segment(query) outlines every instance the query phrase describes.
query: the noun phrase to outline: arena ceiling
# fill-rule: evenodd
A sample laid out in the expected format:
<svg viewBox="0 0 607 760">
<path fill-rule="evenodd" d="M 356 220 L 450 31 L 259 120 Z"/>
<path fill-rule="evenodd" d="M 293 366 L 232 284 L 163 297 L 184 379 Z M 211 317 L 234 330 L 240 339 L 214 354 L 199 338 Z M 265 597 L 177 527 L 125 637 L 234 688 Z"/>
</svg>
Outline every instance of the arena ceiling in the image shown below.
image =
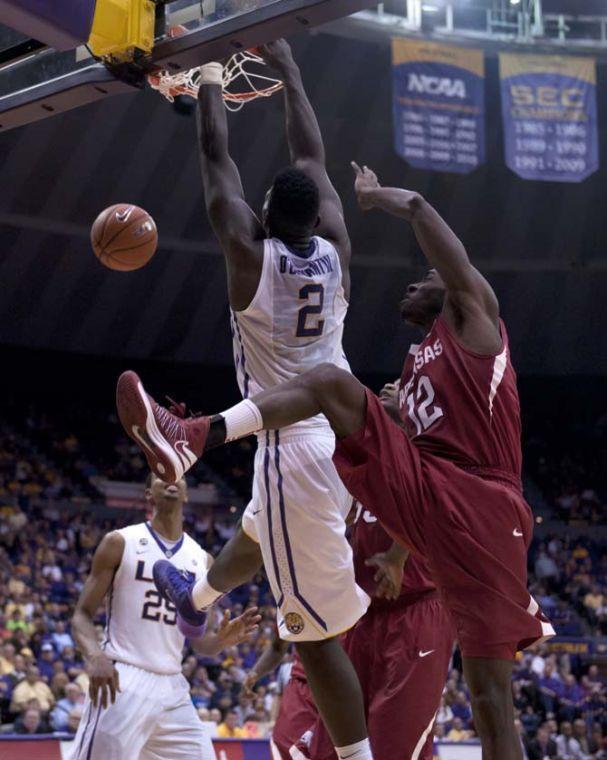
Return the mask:
<svg viewBox="0 0 607 760">
<path fill-rule="evenodd" d="M 148 358 L 227 365 L 231 362 L 224 265 L 204 213 L 193 117 L 180 114 L 152 92 L 117 98 L 0 135 L 0 343 L 58 349 L 91 354 Z M 495 285 L 512 337 L 513 352 L 520 372 L 546 374 L 594 374 L 607 372 L 607 226 L 605 222 L 606 168 L 577 186 L 521 181 L 504 167 L 495 60 L 488 60 L 488 164 L 467 177 L 415 172 L 393 154 L 389 47 L 321 34 L 299 40 L 296 49 L 326 139 L 329 169 L 343 198 L 354 247 L 352 306 L 346 333 L 348 354 L 357 371 L 398 372 L 405 344 L 412 336 L 400 328 L 395 308 L 405 283 L 420 272 L 424 263 L 407 226 L 376 213 L 360 214 L 353 200 L 349 162 L 352 158 L 375 167 L 383 181 L 419 189 L 438 207 L 468 246 L 471 254 Z M 91 253 L 88 238 L 89 225 L 101 209 L 115 202 L 137 203 L 152 212 L 161 232 L 161 248 L 151 264 L 138 274 L 113 273 L 100 266 Z M 254 104 L 230 118 L 233 154 L 242 171 L 248 198 L 257 209 L 275 171 L 287 162 L 280 99 Z M 606 97 L 600 96 L 600 118 L 607 125 Z M 606 92 L 607 76 L 601 67 L 598 92 Z M 606 129 L 601 130 L 601 155 L 607 156 Z"/>
</svg>

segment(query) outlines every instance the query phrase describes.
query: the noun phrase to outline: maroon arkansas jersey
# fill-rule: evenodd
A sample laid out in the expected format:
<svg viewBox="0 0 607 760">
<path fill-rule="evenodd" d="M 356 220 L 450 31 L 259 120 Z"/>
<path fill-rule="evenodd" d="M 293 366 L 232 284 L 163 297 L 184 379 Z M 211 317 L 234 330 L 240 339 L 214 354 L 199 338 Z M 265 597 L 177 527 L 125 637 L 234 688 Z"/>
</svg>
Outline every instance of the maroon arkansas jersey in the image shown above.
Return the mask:
<svg viewBox="0 0 607 760">
<path fill-rule="evenodd" d="M 500 319 L 500 328 L 503 341 L 502 351 L 496 356 L 484 356 L 476 354 L 461 345 L 443 318 L 439 316 L 423 342 L 417 347 L 413 347 L 405 362 L 399 390 L 399 405 L 401 418 L 409 435 L 419 448 L 451 461 L 464 468 L 494 471 L 519 486 L 522 466 L 520 407 L 515 372 L 510 359 L 508 338 L 505 326 Z"/>
<path fill-rule="evenodd" d="M 372 599 L 372 606 L 381 603 L 394 604 L 394 601 L 376 599 L 374 595 L 377 584 L 374 579 L 377 568 L 365 564 L 366 560 L 378 553 L 386 552 L 394 542 L 381 526 L 376 517 L 368 510 L 357 503 L 356 507 L 357 511 L 350 539 L 353 551 L 356 581 Z M 436 588 L 429 578 L 429 573 L 425 561 L 416 556 L 410 555 L 405 566 L 399 602 L 406 604 L 412 603 L 427 595 L 434 594 Z"/>
</svg>

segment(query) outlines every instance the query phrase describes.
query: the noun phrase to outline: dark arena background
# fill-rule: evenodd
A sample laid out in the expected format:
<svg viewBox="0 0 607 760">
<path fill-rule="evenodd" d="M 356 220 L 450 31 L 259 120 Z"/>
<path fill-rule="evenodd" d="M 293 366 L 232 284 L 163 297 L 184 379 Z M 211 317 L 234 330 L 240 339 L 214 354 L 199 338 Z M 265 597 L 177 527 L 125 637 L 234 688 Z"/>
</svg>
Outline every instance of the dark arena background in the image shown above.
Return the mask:
<svg viewBox="0 0 607 760">
<path fill-rule="evenodd" d="M 423 275 L 427 266 L 411 229 L 401 220 L 357 208 L 350 161 L 371 166 L 383 184 L 417 190 L 435 207 L 463 241 L 473 262 L 494 286 L 509 333 L 522 404 L 525 494 L 534 511 L 535 532 L 529 555 L 529 588 L 555 626 L 557 637 L 518 654 L 513 680 L 516 723 L 526 760 L 607 758 L 607 92 L 607 0 L 427 0 L 389 1 L 376 8 L 330 0 L 315 4 L 278 0 L 316 15 L 307 31 L 288 19 L 246 19 L 265 5 L 233 1 L 215 25 L 239 21 L 230 34 L 245 34 L 247 47 L 287 34 L 324 138 L 328 172 L 342 200 L 352 244 L 352 290 L 343 343 L 354 373 L 374 391 L 400 376 L 403 358 L 417 334 L 401 324 L 398 305 L 407 284 Z M 0 421 L 0 758 L 68 758 L 88 688 L 87 667 L 73 640 L 69 624 L 95 550 L 105 532 L 146 519 L 146 460 L 121 429 L 115 410 L 115 380 L 124 369 L 136 369 L 159 402 L 165 393 L 206 414 L 240 401 L 234 370 L 224 261 L 205 212 L 193 101 L 182 97 L 172 105 L 151 89 L 122 84 L 116 97 L 52 108 L 45 118 L 25 116 L 6 100 L 37 83 L 78 71 L 62 54 L 33 47 L 11 60 L 11 52 L 42 34 L 42 20 L 27 35 L 21 18 L 11 26 L 17 4 L 0 0 Z M 481 50 L 484 62 L 484 156 L 468 174 L 415 167 L 396 148 L 397 111 L 391 44 L 392 37 Z M 505 149 L 514 125 L 505 118 L 499 54 L 591 58 L 596 74 L 594 123 L 589 116 L 587 156 L 596 148 L 599 164 L 585 177 L 546 181 L 536 163 L 536 178 L 524 178 L 511 169 Z M 260 605 L 262 621 L 253 639 L 212 658 L 185 651 L 183 668 L 198 715 L 214 732 L 219 760 L 271 758 L 269 742 L 293 654 L 248 694 L 242 683 L 273 636 L 277 611 L 263 572 L 222 602 L 238 615 L 250 604 Z M 186 530 L 214 556 L 233 534 L 251 493 L 255 439 L 251 437 L 211 453 L 189 473 Z M 275 173 L 289 162 L 281 93 L 228 114 L 231 153 L 241 173 L 247 200 L 259 212 Z M 155 219 L 159 234 L 159 248 L 147 266 L 132 272 L 111 271 L 91 251 L 90 228 L 100 211 L 115 203 L 139 205 Z M 456 648 L 434 726 L 436 758 L 475 760 L 482 755 Z M 200 47 L 198 65 L 209 60 L 206 38 L 191 43 Z M 155 46 L 170 44 L 157 19 Z M 199 3 L 155 3 L 180 10 Z M 107 612 L 101 607 L 96 620 L 101 631 Z"/>
</svg>

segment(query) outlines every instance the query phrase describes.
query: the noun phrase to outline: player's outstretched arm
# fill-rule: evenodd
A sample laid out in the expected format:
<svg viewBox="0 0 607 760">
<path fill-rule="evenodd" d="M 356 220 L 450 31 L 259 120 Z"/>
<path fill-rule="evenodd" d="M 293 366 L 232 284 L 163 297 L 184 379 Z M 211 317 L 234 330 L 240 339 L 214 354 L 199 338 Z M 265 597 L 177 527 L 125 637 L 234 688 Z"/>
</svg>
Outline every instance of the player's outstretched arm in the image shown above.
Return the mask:
<svg viewBox="0 0 607 760">
<path fill-rule="evenodd" d="M 274 671 L 281 663 L 288 651 L 289 643 L 281 639 L 276 634 L 272 640 L 266 647 L 254 666 L 248 673 L 243 685 L 243 689 L 248 695 L 252 695 L 254 687 L 259 680 Z"/>
<path fill-rule="evenodd" d="M 354 161 L 352 165 L 355 173 L 355 191 L 362 210 L 377 208 L 407 220 L 412 226 L 419 244 L 430 265 L 438 271 L 447 288 L 449 305 L 456 310 L 464 320 L 469 316 L 475 317 L 484 316 L 493 324 L 497 338 L 501 342 L 497 331 L 499 312 L 499 307 L 496 296 L 488 282 L 472 264 L 462 242 L 438 213 L 419 193 L 399 188 L 382 187 L 375 173 L 366 167 L 360 168 Z"/>
<path fill-rule="evenodd" d="M 100 647 L 94 623 L 95 616 L 111 586 L 114 575 L 122 559 L 124 548 L 124 540 L 120 534 L 114 532 L 106 535 L 95 552 L 90 573 L 80 594 L 72 620 L 72 634 L 85 660 L 90 680 L 89 693 L 94 706 L 100 701 L 103 708 L 115 701 L 116 693 L 120 691 L 118 674 L 112 662 Z"/>
<path fill-rule="evenodd" d="M 264 231 L 261 224 L 245 200 L 239 172 L 228 151 L 228 134 L 227 115 L 223 100 L 221 84 L 204 83 L 204 78 L 212 80 L 214 75 L 221 81 L 221 65 L 213 63 L 203 66 L 201 75 L 203 79 L 199 92 L 197 115 L 200 157 L 206 207 L 210 222 L 223 250 L 227 262 L 230 303 L 237 310 L 246 308 L 255 294 L 261 273 Z"/>
<path fill-rule="evenodd" d="M 343 209 L 341 201 L 327 174 L 325 149 L 317 118 L 305 90 L 299 68 L 293 57 L 289 44 L 283 38 L 261 47 L 260 51 L 264 60 L 276 70 L 284 83 L 287 137 L 292 164 L 306 173 L 317 183 L 320 194 L 320 221 L 317 233 L 335 244 L 339 252 L 344 271 L 349 263 L 350 251 L 350 243 L 343 216 Z"/>
<path fill-rule="evenodd" d="M 249 640 L 250 636 L 256 632 L 261 618 L 256 607 L 251 607 L 242 614 L 232 620 L 229 611 L 225 611 L 217 632 L 208 631 L 200 639 L 192 639 L 190 643 L 194 651 L 198 654 L 209 656 L 214 656 L 226 649 Z"/>
</svg>

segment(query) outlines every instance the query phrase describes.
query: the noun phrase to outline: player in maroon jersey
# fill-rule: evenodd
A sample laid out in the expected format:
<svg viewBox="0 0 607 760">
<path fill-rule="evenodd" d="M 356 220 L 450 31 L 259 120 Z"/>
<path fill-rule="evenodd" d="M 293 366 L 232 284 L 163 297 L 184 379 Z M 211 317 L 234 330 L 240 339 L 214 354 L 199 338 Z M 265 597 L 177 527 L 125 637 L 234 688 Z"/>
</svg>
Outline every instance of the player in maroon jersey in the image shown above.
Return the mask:
<svg viewBox="0 0 607 760">
<path fill-rule="evenodd" d="M 282 760 L 291 760 L 290 750 L 301 737 L 310 734 L 318 715 L 301 660 L 295 652 L 288 682 L 282 693 L 279 712 L 273 728 L 271 741 L 272 757 Z M 281 639 L 276 631 L 274 637 L 263 652 L 256 664 L 249 672 L 243 685 L 246 693 L 252 696 L 254 686 L 258 680 L 273 672 L 280 664 L 288 652 L 291 643 Z M 335 760 L 336 755 L 334 747 L 331 745 L 331 760 Z"/>
<path fill-rule="evenodd" d="M 119 379 L 117 398 L 119 415 L 128 434 L 141 445 L 152 469 L 166 480 L 173 480 L 190 467 L 204 450 L 263 429 L 278 429 L 320 413 L 327 417 L 338 439 L 334 460 L 341 477 L 353 496 L 363 504 L 372 504 L 378 518 L 392 537 L 428 561 L 431 575 L 455 624 L 474 716 L 486 760 L 521 760 L 521 747 L 515 730 L 511 692 L 511 675 L 516 651 L 555 633 L 527 589 L 527 550 L 532 537 L 533 517 L 521 491 L 520 412 L 515 373 L 511 363 L 505 326 L 500 320 L 497 299 L 487 280 L 472 266 L 464 246 L 432 206 L 418 192 L 381 187 L 373 171 L 356 167 L 355 187 L 362 210 L 378 208 L 409 221 L 432 268 L 423 280 L 408 287 L 401 306 L 403 319 L 419 328 L 425 336 L 416 354 L 412 371 L 400 381 L 400 407 L 406 433 L 389 417 L 376 397 L 350 374 L 328 363 L 211 417 L 180 421 L 146 394 L 138 377 L 129 371 Z M 186 616 L 192 612 L 190 591 L 183 585 L 174 601 Z"/>
<path fill-rule="evenodd" d="M 351 540 L 357 581 L 374 600 L 365 615 L 344 637 L 343 646 L 353 663 L 363 690 L 368 730 L 374 757 L 431 760 L 433 753 L 432 728 L 444 686 L 455 639 L 453 623 L 440 601 L 435 587 L 429 579 L 425 561 L 409 555 L 389 538 L 374 515 L 357 503 Z M 336 750 L 315 707 L 302 666 L 295 657 L 290 680 L 284 692 L 279 714 L 273 731 L 272 740 L 282 760 L 289 760 L 291 747 L 296 744 L 295 756 L 317 760 L 334 760 Z M 262 655 L 248 676 L 246 683 L 249 687 L 280 664 L 289 644 L 276 638 Z M 384 394 L 384 403 L 390 399 Z"/>
<path fill-rule="evenodd" d="M 343 645 L 353 663 L 363 690 L 369 735 L 374 756 L 380 758 L 406 758 L 410 760 L 431 760 L 433 753 L 432 729 L 447 675 L 455 638 L 455 631 L 450 616 L 440 601 L 434 584 L 430 581 L 425 561 L 411 554 L 402 568 L 406 555 L 394 556 L 395 545 L 372 513 L 358 505 L 352 539 L 357 581 L 372 597 L 379 578 L 377 572 L 392 574 L 392 586 L 380 586 L 365 616 L 345 635 Z M 319 716 L 313 730 L 308 751 L 298 743 L 303 756 L 318 760 L 332 760 L 334 752 L 331 740 Z"/>
</svg>

